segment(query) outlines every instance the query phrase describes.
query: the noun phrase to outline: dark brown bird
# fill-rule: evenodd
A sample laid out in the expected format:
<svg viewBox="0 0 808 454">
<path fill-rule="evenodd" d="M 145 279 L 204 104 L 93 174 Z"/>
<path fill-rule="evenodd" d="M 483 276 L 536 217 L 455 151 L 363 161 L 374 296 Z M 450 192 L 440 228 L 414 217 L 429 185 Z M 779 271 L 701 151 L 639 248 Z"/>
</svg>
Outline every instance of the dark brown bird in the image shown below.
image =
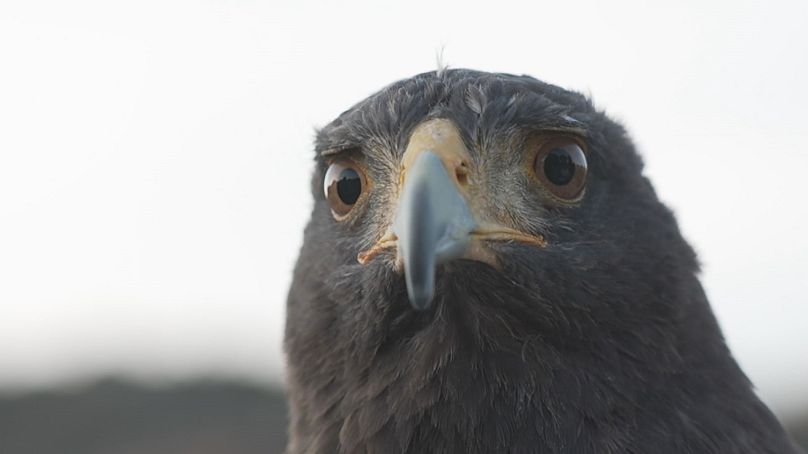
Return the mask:
<svg viewBox="0 0 808 454">
<path fill-rule="evenodd" d="M 315 201 L 289 295 L 285 344 L 291 413 L 289 453 L 787 453 L 797 451 L 773 415 L 763 404 L 729 352 L 699 282 L 697 259 L 678 231 L 677 224 L 642 173 L 642 163 L 624 129 L 594 108 L 586 97 L 524 76 L 452 70 L 426 73 L 391 85 L 345 112 L 318 133 L 312 191 Z"/>
</svg>

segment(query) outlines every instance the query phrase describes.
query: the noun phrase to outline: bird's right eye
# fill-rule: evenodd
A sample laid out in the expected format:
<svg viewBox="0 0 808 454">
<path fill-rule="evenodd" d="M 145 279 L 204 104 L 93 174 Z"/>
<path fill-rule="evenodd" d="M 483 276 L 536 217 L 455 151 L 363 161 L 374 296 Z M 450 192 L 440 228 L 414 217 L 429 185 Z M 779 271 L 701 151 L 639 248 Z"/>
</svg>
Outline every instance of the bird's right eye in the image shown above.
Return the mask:
<svg viewBox="0 0 808 454">
<path fill-rule="evenodd" d="M 331 163 L 326 173 L 324 180 L 324 192 L 325 196 L 328 201 L 334 216 L 337 220 L 343 220 L 360 200 L 367 185 L 366 179 L 364 173 L 360 167 L 348 160 L 339 160 Z"/>
</svg>

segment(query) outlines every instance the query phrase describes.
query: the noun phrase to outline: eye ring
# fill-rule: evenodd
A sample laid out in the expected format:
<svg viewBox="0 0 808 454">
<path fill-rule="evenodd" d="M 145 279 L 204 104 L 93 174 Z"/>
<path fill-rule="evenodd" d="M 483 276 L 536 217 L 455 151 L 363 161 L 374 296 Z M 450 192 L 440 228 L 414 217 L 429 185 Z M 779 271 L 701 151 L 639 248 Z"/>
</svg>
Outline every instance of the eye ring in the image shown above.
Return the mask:
<svg viewBox="0 0 808 454">
<path fill-rule="evenodd" d="M 540 141 L 532 163 L 532 173 L 555 200 L 564 203 L 572 203 L 578 201 L 583 196 L 588 168 L 587 157 L 583 144 L 576 138 L 564 136 L 559 136 Z"/>
<path fill-rule="evenodd" d="M 364 169 L 352 160 L 348 159 L 339 159 L 330 162 L 323 181 L 323 187 L 324 195 L 329 204 L 332 214 L 337 221 L 342 221 L 348 218 L 355 208 L 364 199 L 369 188 L 368 181 Z"/>
</svg>

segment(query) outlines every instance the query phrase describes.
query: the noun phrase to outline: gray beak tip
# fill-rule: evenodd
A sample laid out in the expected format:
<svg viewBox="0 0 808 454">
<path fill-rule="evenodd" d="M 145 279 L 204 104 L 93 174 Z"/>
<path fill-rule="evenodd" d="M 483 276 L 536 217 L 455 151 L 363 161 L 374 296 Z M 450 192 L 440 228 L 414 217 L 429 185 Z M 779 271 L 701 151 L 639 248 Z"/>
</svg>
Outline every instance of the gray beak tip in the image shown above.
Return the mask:
<svg viewBox="0 0 808 454">
<path fill-rule="evenodd" d="M 412 306 L 415 310 L 422 311 L 427 310 L 431 305 L 432 300 L 434 291 L 430 288 L 421 288 L 417 289 L 412 289 L 409 293 L 409 299 Z"/>
</svg>

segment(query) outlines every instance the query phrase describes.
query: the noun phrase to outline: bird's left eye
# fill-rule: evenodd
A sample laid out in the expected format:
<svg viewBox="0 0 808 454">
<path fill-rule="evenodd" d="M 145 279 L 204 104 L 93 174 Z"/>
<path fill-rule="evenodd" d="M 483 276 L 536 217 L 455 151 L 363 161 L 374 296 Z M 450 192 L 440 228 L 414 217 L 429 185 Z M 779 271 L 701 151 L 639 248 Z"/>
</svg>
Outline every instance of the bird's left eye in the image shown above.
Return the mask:
<svg viewBox="0 0 808 454">
<path fill-rule="evenodd" d="M 360 167 L 350 161 L 345 160 L 331 163 L 326 173 L 324 180 L 324 192 L 325 196 L 328 201 L 335 218 L 340 221 L 346 217 L 358 202 L 366 186 L 366 178 Z"/>
<path fill-rule="evenodd" d="M 582 147 L 577 140 L 565 137 L 557 137 L 543 142 L 539 147 L 533 165 L 533 171 L 546 189 L 556 198 L 566 202 L 575 201 L 582 195 L 586 180 L 587 168 L 587 159 Z"/>
</svg>

